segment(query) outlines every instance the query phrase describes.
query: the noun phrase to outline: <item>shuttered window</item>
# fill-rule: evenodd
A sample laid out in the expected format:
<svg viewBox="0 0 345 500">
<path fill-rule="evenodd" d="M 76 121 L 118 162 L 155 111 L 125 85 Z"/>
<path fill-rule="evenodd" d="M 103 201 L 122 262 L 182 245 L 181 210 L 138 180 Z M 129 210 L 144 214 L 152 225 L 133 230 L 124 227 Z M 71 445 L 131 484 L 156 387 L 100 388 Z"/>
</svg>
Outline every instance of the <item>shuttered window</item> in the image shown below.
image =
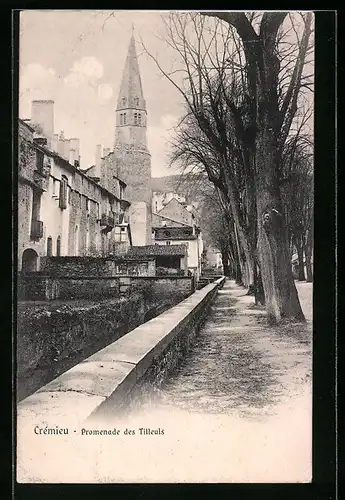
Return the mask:
<svg viewBox="0 0 345 500">
<path fill-rule="evenodd" d="M 56 254 L 57 256 L 61 256 L 61 238 L 62 237 L 58 236 L 56 246 Z"/>
<path fill-rule="evenodd" d="M 53 238 L 49 237 L 47 239 L 47 256 L 51 257 L 52 255 L 52 239 Z"/>
<path fill-rule="evenodd" d="M 67 179 L 66 177 L 62 176 L 60 183 L 59 202 L 59 207 L 62 209 L 66 209 L 67 207 L 67 190 L 68 186 Z"/>
</svg>

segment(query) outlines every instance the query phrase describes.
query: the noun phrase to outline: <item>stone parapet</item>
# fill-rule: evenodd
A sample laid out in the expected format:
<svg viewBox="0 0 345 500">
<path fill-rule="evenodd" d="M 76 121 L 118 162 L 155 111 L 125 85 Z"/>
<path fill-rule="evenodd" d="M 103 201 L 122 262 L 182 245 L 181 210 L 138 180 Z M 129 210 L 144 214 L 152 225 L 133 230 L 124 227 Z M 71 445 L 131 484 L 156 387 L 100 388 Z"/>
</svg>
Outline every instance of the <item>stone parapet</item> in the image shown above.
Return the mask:
<svg viewBox="0 0 345 500">
<path fill-rule="evenodd" d="M 87 420 L 101 420 L 115 417 L 125 411 L 139 400 L 147 385 L 160 385 L 176 366 L 184 354 L 203 323 L 218 289 L 223 286 L 225 278 L 223 277 L 198 291 L 167 311 L 133 330 L 118 340 L 97 352 L 61 375 L 18 404 L 18 421 L 30 419 L 38 425 L 42 419 L 46 424 L 80 426 Z"/>
</svg>

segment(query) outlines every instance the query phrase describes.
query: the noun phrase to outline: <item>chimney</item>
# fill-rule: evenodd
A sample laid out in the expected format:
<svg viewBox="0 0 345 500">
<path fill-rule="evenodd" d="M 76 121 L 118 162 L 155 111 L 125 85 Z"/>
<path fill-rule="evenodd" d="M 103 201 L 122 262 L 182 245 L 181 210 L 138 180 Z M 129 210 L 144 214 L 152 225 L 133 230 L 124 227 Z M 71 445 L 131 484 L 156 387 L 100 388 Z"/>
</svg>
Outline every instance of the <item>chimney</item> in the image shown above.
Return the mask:
<svg viewBox="0 0 345 500">
<path fill-rule="evenodd" d="M 75 165 L 76 153 L 74 149 L 70 149 L 69 162 L 70 164 L 74 166 Z"/>
<path fill-rule="evenodd" d="M 54 134 L 52 140 L 51 145 L 51 149 L 56 152 L 58 151 L 58 146 L 59 138 L 58 134 Z"/>
<path fill-rule="evenodd" d="M 40 127 L 42 135 L 47 138 L 47 145 L 51 148 L 51 142 L 53 138 L 54 132 L 54 100 L 33 100 L 32 103 L 31 117 L 31 121 L 34 125 L 38 125 Z"/>
<path fill-rule="evenodd" d="M 64 146 L 64 153 L 63 157 L 68 161 L 69 161 L 70 151 L 70 141 L 69 139 L 65 139 Z"/>
<path fill-rule="evenodd" d="M 94 173 L 95 171 L 95 177 L 100 178 L 101 176 L 101 146 L 99 143 L 96 147 L 95 162 L 95 168 Z"/>
<path fill-rule="evenodd" d="M 80 168 L 80 159 L 81 159 L 80 155 L 77 156 L 76 154 L 76 158 L 74 164 L 74 165 L 76 168 Z"/>
<path fill-rule="evenodd" d="M 75 152 L 75 160 L 78 160 L 79 162 L 79 139 L 77 138 L 71 138 L 69 139 L 70 143 L 70 149 L 73 149 Z"/>
<path fill-rule="evenodd" d="M 61 130 L 60 135 L 58 141 L 58 154 L 62 157 L 64 157 L 64 152 L 65 148 L 64 143 L 65 141 L 64 136 L 64 132 L 62 131 Z"/>
</svg>

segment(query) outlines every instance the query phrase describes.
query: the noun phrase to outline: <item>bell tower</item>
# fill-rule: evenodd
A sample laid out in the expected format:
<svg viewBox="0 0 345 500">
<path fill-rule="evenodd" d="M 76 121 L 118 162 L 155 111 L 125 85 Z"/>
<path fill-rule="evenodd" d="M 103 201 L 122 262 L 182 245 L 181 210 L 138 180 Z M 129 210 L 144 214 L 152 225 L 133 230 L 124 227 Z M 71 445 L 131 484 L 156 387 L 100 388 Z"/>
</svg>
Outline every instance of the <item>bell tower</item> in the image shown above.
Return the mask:
<svg viewBox="0 0 345 500">
<path fill-rule="evenodd" d="M 133 27 L 123 74 L 116 109 L 116 124 L 115 129 L 114 152 L 118 174 L 127 184 L 127 193 L 131 203 L 130 214 L 130 219 L 133 245 L 140 246 L 152 244 L 151 209 L 152 192 L 151 185 L 151 156 L 147 148 L 146 132 L 147 128 L 147 113 L 136 50 Z"/>
<path fill-rule="evenodd" d="M 115 146 L 122 144 L 128 145 L 132 145 L 139 149 L 147 149 L 146 134 L 147 115 L 146 104 L 144 99 L 142 85 L 135 44 L 133 33 L 130 42 L 128 52 L 123 73 L 116 111 Z"/>
</svg>

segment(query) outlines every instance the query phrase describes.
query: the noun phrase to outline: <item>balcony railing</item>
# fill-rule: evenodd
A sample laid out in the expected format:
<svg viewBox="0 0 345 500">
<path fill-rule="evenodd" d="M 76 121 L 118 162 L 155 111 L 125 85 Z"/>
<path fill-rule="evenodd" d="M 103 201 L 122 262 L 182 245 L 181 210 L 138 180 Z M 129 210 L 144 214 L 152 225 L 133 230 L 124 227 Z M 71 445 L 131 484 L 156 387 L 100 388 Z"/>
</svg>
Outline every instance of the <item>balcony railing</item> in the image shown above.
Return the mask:
<svg viewBox="0 0 345 500">
<path fill-rule="evenodd" d="M 31 235 L 30 235 L 32 240 L 36 241 L 42 238 L 43 236 L 43 222 L 38 220 L 34 220 L 33 222 L 32 220 L 31 231 Z"/>
<path fill-rule="evenodd" d="M 110 215 L 104 214 L 103 215 L 102 213 L 100 222 L 101 226 L 111 228 L 115 227 L 114 226 L 114 217 Z"/>
</svg>

